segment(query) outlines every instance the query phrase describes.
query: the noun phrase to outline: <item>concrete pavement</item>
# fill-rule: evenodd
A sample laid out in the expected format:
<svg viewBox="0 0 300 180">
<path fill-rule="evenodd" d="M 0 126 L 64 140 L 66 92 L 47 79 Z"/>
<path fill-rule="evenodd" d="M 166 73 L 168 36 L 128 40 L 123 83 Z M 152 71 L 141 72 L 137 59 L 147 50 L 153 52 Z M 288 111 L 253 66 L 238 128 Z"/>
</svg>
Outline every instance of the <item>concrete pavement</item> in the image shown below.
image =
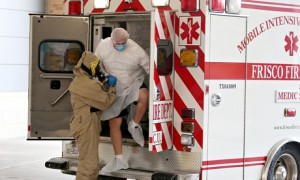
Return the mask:
<svg viewBox="0 0 300 180">
<path fill-rule="evenodd" d="M 0 179 L 3 180 L 66 180 L 75 180 L 75 175 L 62 174 L 60 170 L 50 169 L 45 167 L 45 161 L 46 161 L 53 157 L 61 157 L 61 141 L 27 141 L 25 137 L 14 137 L 16 138 L 0 139 Z"/>
</svg>

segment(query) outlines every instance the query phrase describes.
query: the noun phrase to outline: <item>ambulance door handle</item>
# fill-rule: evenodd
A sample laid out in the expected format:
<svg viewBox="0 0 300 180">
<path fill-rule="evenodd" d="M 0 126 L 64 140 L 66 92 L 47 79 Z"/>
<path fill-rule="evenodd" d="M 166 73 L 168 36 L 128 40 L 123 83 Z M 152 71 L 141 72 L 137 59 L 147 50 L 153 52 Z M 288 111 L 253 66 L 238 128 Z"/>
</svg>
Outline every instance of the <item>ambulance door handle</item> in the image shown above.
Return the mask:
<svg viewBox="0 0 300 180">
<path fill-rule="evenodd" d="M 66 89 L 55 101 L 51 102 L 49 102 L 51 106 L 54 106 L 63 96 L 67 93 L 69 89 Z"/>
<path fill-rule="evenodd" d="M 211 102 L 213 106 L 218 106 L 221 102 L 221 95 L 219 94 L 212 94 L 211 98 Z"/>
<path fill-rule="evenodd" d="M 75 77 L 71 76 L 64 76 L 60 75 L 62 76 L 50 75 L 41 74 L 40 77 L 40 79 L 72 79 Z"/>
</svg>

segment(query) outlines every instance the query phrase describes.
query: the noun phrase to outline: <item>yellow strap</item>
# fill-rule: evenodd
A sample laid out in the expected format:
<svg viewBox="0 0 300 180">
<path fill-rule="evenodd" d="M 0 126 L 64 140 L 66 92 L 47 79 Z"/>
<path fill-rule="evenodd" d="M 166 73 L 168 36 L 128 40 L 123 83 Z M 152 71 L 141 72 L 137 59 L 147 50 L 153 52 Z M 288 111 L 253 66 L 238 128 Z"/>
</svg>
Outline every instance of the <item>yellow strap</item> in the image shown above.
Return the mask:
<svg viewBox="0 0 300 180">
<path fill-rule="evenodd" d="M 90 63 L 90 64 L 92 76 L 95 77 L 96 73 L 95 70 L 96 72 L 96 67 L 98 66 L 99 60 L 97 59 L 93 61 Z"/>
</svg>

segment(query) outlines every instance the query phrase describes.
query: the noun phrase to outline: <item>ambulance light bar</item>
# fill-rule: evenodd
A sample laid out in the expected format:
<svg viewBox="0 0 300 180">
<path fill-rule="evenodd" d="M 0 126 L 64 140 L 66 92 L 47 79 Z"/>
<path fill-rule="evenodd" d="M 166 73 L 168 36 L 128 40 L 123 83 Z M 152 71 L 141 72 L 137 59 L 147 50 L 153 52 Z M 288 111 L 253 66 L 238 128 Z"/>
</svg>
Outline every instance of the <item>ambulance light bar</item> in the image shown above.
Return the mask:
<svg viewBox="0 0 300 180">
<path fill-rule="evenodd" d="M 81 0 L 73 0 L 69 1 L 68 7 L 69 9 L 69 15 L 80 15 L 81 13 L 81 6 L 82 8 Z"/>
<path fill-rule="evenodd" d="M 241 7 L 241 0 L 209 0 L 209 10 L 213 12 L 224 12 L 225 9 L 226 13 L 232 14 L 236 14 L 240 13 Z"/>
<path fill-rule="evenodd" d="M 111 1 L 107 0 L 94 0 L 94 8 L 101 9 L 105 9 L 109 8 L 109 2 Z"/>
<path fill-rule="evenodd" d="M 225 7 L 226 5 L 225 9 L 226 13 L 235 14 L 236 14 L 240 13 L 241 7 L 241 0 L 226 0 L 226 4 Z"/>
<path fill-rule="evenodd" d="M 194 67 L 198 66 L 198 50 L 196 49 L 182 49 L 180 52 L 180 60 L 181 66 L 194 66 Z"/>
<path fill-rule="evenodd" d="M 194 140 L 195 142 L 194 137 L 193 135 L 183 134 L 181 136 L 181 145 L 186 146 L 194 146 Z"/>
<path fill-rule="evenodd" d="M 170 0 L 152 0 L 152 6 L 156 7 L 161 6 L 168 6 L 170 2 L 168 1 Z"/>
<path fill-rule="evenodd" d="M 195 130 L 194 126 L 194 122 L 182 122 L 181 125 L 181 131 L 187 133 L 194 133 L 194 128 Z"/>
<path fill-rule="evenodd" d="M 199 11 L 199 5 L 200 7 L 199 2 L 199 0 L 181 0 L 181 9 L 183 12 L 198 11 Z"/>
<path fill-rule="evenodd" d="M 210 0 L 209 3 L 209 7 L 210 11 L 217 12 L 224 12 L 225 6 L 225 0 Z"/>
</svg>

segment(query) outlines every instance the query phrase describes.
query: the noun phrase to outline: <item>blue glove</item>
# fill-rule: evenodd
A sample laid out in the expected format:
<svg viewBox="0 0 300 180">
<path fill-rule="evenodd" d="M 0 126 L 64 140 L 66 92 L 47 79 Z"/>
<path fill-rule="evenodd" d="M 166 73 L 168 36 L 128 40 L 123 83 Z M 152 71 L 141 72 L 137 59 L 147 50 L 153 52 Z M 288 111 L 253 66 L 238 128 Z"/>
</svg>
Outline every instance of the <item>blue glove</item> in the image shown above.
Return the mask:
<svg viewBox="0 0 300 180">
<path fill-rule="evenodd" d="M 117 81 L 117 78 L 115 76 L 109 75 L 105 77 L 107 78 L 107 84 L 110 86 L 115 86 Z"/>
</svg>

